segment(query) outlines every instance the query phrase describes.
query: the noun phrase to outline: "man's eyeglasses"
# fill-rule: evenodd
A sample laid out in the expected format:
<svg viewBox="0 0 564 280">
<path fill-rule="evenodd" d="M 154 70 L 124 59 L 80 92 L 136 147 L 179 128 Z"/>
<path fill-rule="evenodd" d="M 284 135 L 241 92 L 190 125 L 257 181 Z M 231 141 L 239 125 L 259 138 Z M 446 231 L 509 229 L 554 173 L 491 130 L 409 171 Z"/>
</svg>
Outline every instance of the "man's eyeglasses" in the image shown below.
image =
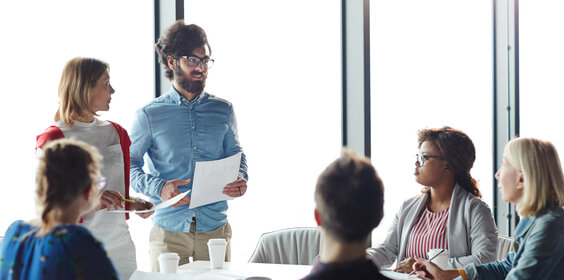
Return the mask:
<svg viewBox="0 0 564 280">
<path fill-rule="evenodd" d="M 441 156 L 426 155 L 416 154 L 416 159 L 417 163 L 419 166 L 423 166 L 426 160 L 428 160 L 430 158 L 438 158 L 443 160 L 445 159 Z"/>
<path fill-rule="evenodd" d="M 106 178 L 103 176 L 102 175 L 97 183 L 98 187 L 98 189 L 100 192 L 105 188 L 106 184 Z"/>
<path fill-rule="evenodd" d="M 201 58 L 193 56 L 180 56 L 176 58 L 185 58 L 187 64 L 192 67 L 196 67 L 201 63 L 203 68 L 205 69 L 209 69 L 213 66 L 214 62 L 214 59 L 208 58 Z"/>
</svg>

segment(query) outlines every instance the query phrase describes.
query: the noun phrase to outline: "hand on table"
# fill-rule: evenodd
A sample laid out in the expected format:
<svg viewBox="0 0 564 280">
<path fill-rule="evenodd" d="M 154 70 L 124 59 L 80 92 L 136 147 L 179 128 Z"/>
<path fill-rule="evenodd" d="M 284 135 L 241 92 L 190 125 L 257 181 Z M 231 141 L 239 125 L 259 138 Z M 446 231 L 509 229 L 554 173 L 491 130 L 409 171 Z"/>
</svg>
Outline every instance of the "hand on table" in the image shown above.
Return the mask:
<svg viewBox="0 0 564 280">
<path fill-rule="evenodd" d="M 416 261 L 415 258 L 411 257 L 409 258 L 407 258 L 400 262 L 394 270 L 395 272 L 406 273 L 411 273 L 413 270 L 413 265 Z"/>
<path fill-rule="evenodd" d="M 458 270 L 443 270 L 434 263 L 427 260 L 421 258 L 417 258 L 415 263 L 413 265 L 413 269 L 416 273 L 418 277 L 423 279 L 438 280 L 450 280 L 455 278 L 460 275 Z"/>
</svg>

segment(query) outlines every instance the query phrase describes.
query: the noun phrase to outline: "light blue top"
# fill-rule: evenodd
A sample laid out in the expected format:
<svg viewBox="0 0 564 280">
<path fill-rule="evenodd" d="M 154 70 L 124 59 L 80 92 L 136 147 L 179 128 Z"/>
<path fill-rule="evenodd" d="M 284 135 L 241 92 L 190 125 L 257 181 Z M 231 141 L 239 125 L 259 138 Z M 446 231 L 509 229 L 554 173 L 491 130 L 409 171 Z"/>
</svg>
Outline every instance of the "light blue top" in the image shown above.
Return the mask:
<svg viewBox="0 0 564 280">
<path fill-rule="evenodd" d="M 195 165 L 196 161 L 207 161 L 220 159 L 234 155 L 243 151 L 238 139 L 236 118 L 231 103 L 204 92 L 190 102 L 186 99 L 172 87 L 169 92 L 157 98 L 145 106 L 138 110 L 130 135 L 132 144 L 130 149 L 131 157 L 131 185 L 135 191 L 145 194 L 154 203 L 161 203 L 160 194 L 163 185 L 166 181 L 176 179 L 184 180 L 193 179 Z M 192 217 L 195 215 L 197 222 L 196 232 L 210 232 L 224 225 L 227 221 L 226 211 L 228 207 L 226 201 L 221 201 L 188 210 L 189 204 L 174 208 L 170 207 L 158 210 L 152 216 L 153 222 L 158 226 L 166 230 L 176 232 L 189 232 Z M 240 165 L 239 176 L 247 180 L 247 166 L 245 154 L 243 152 Z M 148 163 L 149 175 L 143 171 L 144 154 L 148 155 Z M 192 188 L 192 183 L 179 187 L 180 192 L 184 192 Z"/>
<path fill-rule="evenodd" d="M 560 208 L 544 210 L 536 216 L 526 217 L 521 220 L 515 230 L 515 240 L 513 246 L 515 251 L 508 254 L 505 260 L 501 261 L 497 261 L 477 266 L 470 264 L 464 268 L 469 279 L 533 279 L 537 280 L 548 279 L 562 279 L 564 275 L 564 209 Z"/>
</svg>

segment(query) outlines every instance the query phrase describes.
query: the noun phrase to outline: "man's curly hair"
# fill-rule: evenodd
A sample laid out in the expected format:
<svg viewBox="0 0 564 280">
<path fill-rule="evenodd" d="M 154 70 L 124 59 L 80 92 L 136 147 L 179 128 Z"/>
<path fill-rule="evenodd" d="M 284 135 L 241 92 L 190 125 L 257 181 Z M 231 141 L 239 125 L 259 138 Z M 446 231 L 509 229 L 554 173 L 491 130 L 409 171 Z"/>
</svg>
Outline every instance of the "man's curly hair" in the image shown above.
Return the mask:
<svg viewBox="0 0 564 280">
<path fill-rule="evenodd" d="M 211 48 L 209 45 L 205 31 L 200 27 L 194 24 L 186 25 L 183 20 L 178 20 L 173 24 L 160 36 L 158 41 L 155 45 L 155 49 L 158 55 L 159 62 L 161 63 L 165 71 L 165 75 L 169 80 L 173 80 L 173 71 L 168 67 L 167 56 L 171 56 L 175 57 L 190 55 L 194 49 L 205 46 L 207 46 L 211 54 Z"/>
</svg>

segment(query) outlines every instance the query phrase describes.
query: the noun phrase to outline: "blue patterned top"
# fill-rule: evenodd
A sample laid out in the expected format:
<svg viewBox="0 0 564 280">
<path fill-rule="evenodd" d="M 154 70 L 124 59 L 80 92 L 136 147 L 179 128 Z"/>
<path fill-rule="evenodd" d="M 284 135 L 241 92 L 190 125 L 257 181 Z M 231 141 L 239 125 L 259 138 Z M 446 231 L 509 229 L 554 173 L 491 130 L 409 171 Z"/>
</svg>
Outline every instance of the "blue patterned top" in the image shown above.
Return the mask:
<svg viewBox="0 0 564 280">
<path fill-rule="evenodd" d="M 8 229 L 2 241 L 0 260 L 0 279 L 120 279 L 101 243 L 93 237 L 87 229 L 77 225 L 64 225 L 56 227 L 49 233 L 43 236 L 38 236 L 39 228 L 21 221 L 14 222 Z"/>
</svg>

